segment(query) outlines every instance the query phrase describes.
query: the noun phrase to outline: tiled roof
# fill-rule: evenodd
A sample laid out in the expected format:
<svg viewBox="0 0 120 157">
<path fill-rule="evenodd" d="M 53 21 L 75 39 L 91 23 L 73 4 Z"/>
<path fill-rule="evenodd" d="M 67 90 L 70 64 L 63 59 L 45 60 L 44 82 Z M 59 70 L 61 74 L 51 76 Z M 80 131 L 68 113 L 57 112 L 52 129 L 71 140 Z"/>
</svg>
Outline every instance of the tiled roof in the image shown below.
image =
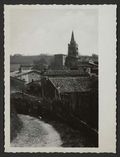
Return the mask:
<svg viewBox="0 0 120 157">
<path fill-rule="evenodd" d="M 79 61 L 84 62 L 89 62 L 91 60 L 94 62 L 98 62 L 98 58 L 96 56 L 96 58 L 92 56 L 79 56 Z"/>
<path fill-rule="evenodd" d="M 67 92 L 65 93 L 78 92 L 83 92 L 90 91 L 90 82 L 91 84 L 90 79 L 89 77 L 66 77 L 68 78 L 64 77 L 66 78 L 62 77 L 58 77 L 56 78 L 49 78 L 49 80 L 54 86 L 57 90 L 59 90 L 60 93 L 64 93 Z"/>
<path fill-rule="evenodd" d="M 33 73 L 37 73 L 41 74 L 41 72 L 36 70 L 22 70 L 21 72 L 17 71 L 12 72 L 11 71 L 10 76 L 14 77 L 18 77 L 22 75 L 25 75 L 31 73 L 35 72 Z"/>
<path fill-rule="evenodd" d="M 98 65 L 94 63 L 90 62 L 80 62 L 79 60 L 78 65 L 80 67 L 98 67 Z"/>
<path fill-rule="evenodd" d="M 78 70 L 49 70 L 47 71 L 42 75 L 47 76 L 80 76 L 83 75 L 81 76 L 88 75 L 83 69 L 82 69 Z"/>
</svg>

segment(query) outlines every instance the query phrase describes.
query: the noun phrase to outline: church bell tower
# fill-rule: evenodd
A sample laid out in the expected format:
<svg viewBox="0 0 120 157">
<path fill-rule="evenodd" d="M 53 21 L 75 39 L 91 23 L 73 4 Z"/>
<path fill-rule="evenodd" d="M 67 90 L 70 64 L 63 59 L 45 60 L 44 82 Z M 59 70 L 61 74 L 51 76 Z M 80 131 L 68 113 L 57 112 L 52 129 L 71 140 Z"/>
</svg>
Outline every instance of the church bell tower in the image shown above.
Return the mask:
<svg viewBox="0 0 120 157">
<path fill-rule="evenodd" d="M 78 45 L 75 40 L 74 38 L 74 34 L 72 30 L 71 40 L 69 44 L 68 45 L 68 56 L 66 58 L 65 64 L 67 68 L 72 69 L 74 69 L 77 65 L 79 52 L 78 54 Z"/>
<path fill-rule="evenodd" d="M 74 57 L 78 57 L 78 45 L 75 40 L 74 38 L 74 34 L 72 30 L 71 40 L 69 44 L 68 45 L 68 56 Z"/>
</svg>

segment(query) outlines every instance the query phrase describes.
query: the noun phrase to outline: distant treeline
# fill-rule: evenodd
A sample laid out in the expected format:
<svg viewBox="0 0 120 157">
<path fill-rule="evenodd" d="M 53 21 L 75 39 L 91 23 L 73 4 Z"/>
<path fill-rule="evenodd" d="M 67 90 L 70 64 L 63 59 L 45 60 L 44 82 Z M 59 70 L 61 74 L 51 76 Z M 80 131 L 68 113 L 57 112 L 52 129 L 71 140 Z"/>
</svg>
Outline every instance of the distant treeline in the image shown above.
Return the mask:
<svg viewBox="0 0 120 157">
<path fill-rule="evenodd" d="M 44 59 L 49 66 L 53 60 L 54 56 L 50 55 L 44 55 L 44 54 L 33 56 L 35 55 L 31 56 L 25 56 L 17 54 L 16 55 L 10 56 L 10 64 L 34 64 L 34 61 L 38 61 L 39 60 Z"/>
</svg>

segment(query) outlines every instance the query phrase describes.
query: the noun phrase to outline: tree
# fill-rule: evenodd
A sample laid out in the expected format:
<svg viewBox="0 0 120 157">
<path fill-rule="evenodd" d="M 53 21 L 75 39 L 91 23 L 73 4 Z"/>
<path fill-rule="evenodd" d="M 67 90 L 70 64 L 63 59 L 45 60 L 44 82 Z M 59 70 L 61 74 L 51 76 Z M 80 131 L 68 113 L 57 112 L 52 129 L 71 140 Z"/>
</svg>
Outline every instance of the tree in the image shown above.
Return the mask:
<svg viewBox="0 0 120 157">
<path fill-rule="evenodd" d="M 46 62 L 45 58 L 40 58 L 39 60 L 35 60 L 34 62 L 33 69 L 40 70 L 44 70 L 48 68 L 47 62 Z"/>
</svg>

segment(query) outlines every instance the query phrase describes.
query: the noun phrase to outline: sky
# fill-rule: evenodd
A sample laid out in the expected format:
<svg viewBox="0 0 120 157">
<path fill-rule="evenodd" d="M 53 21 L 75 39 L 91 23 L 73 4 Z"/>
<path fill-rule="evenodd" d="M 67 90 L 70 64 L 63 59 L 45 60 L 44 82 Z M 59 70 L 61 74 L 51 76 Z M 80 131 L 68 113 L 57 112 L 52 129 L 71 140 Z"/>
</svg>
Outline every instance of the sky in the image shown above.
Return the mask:
<svg viewBox="0 0 120 157">
<path fill-rule="evenodd" d="M 12 55 L 17 53 L 25 55 L 32 55 L 47 54 L 51 55 L 60 53 L 61 54 L 67 54 L 68 52 L 68 43 L 70 42 L 71 36 L 72 31 L 74 31 L 74 37 L 78 46 L 79 50 L 79 54 L 84 55 L 98 54 L 98 10 L 96 9 L 88 9 L 76 7 L 60 7 L 62 6 L 56 7 L 57 8 L 50 6 L 44 7 L 24 7 L 20 6 L 16 8 L 15 9 L 16 5 L 10 9 L 9 10 L 8 14 L 9 14 L 8 18 L 9 22 L 7 25 L 8 29 L 9 27 L 10 47 L 10 52 Z"/>
</svg>

